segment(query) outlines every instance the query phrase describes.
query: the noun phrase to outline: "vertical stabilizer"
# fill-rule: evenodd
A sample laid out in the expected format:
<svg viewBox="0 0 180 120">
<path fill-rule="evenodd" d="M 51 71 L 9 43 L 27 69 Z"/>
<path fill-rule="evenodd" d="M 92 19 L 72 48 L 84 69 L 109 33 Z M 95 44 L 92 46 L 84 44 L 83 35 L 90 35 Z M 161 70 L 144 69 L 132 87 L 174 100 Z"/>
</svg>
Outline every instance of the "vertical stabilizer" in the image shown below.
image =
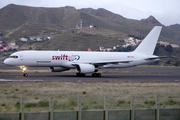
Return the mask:
<svg viewBox="0 0 180 120">
<path fill-rule="evenodd" d="M 153 55 L 154 51 L 156 45 L 162 28 L 162 26 L 155 26 L 145 38 L 134 51 L 134 52 L 142 54 Z"/>
</svg>

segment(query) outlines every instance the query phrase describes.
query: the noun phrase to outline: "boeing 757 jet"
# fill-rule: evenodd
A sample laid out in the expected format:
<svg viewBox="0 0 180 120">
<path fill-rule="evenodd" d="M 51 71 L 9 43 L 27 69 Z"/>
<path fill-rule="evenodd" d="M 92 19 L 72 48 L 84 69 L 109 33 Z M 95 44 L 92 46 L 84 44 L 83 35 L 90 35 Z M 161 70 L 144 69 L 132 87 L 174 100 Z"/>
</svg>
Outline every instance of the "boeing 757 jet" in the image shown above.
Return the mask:
<svg viewBox="0 0 180 120">
<path fill-rule="evenodd" d="M 159 37 L 162 27 L 163 26 L 155 26 L 135 50 L 131 52 L 96 52 L 74 51 L 19 51 L 12 54 L 4 62 L 4 64 L 12 66 L 20 67 L 21 68 L 23 72 L 23 76 L 27 77 L 28 75 L 26 72 L 27 67 L 49 67 L 52 72 L 57 72 L 66 71 L 72 69 L 76 69 L 77 73 L 75 74 L 78 76 L 85 76 L 85 74 L 92 73 L 92 76 L 97 77 L 101 77 L 101 74 L 97 72 L 99 69 L 108 68 L 118 68 L 133 67 L 139 65 L 145 64 L 159 60 L 161 57 L 154 55 L 153 55 L 155 47 Z"/>
</svg>

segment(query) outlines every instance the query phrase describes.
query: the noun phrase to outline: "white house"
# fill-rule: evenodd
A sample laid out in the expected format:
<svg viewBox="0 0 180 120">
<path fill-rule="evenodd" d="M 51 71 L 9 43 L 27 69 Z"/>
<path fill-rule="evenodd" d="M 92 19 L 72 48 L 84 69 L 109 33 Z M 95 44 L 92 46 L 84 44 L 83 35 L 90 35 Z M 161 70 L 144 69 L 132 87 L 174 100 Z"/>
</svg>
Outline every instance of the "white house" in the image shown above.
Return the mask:
<svg viewBox="0 0 180 120">
<path fill-rule="evenodd" d="M 20 40 L 25 42 L 29 40 L 26 38 L 20 38 Z"/>
<path fill-rule="evenodd" d="M 174 48 L 179 48 L 179 45 L 175 44 L 172 44 L 170 45 Z"/>
</svg>

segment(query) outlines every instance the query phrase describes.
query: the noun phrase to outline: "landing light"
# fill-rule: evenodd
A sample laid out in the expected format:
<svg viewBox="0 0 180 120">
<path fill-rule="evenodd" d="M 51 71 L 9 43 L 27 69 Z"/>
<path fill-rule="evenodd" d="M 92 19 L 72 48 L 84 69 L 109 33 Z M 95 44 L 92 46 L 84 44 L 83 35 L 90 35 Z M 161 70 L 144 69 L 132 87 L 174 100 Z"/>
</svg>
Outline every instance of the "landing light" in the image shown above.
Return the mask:
<svg viewBox="0 0 180 120">
<path fill-rule="evenodd" d="M 27 71 L 26 70 L 25 66 L 24 68 L 22 68 L 23 71 Z"/>
</svg>

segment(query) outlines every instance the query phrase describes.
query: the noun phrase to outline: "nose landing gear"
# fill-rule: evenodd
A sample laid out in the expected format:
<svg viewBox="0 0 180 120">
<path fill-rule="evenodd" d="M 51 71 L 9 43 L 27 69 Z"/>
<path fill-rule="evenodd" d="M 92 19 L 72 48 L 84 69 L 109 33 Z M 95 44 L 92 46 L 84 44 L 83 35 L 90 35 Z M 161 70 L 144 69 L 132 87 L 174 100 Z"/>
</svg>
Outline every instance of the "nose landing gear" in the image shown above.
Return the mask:
<svg viewBox="0 0 180 120">
<path fill-rule="evenodd" d="M 27 73 L 23 73 L 24 78 L 25 77 L 28 77 L 28 74 Z"/>
<path fill-rule="evenodd" d="M 23 75 L 24 77 L 28 77 L 28 73 L 27 75 L 26 70 L 28 68 L 25 67 L 21 67 L 22 71 L 23 71 Z"/>
</svg>

